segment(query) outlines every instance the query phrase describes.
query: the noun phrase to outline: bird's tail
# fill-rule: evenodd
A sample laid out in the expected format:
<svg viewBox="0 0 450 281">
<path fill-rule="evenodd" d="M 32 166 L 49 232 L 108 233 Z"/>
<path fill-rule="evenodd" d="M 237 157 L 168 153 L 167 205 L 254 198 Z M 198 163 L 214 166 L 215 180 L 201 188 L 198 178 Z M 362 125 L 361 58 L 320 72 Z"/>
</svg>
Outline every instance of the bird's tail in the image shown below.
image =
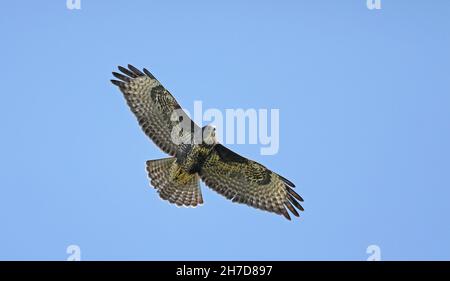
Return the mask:
<svg viewBox="0 0 450 281">
<path fill-rule="evenodd" d="M 150 160 L 146 162 L 146 168 L 153 187 L 156 188 L 161 198 L 179 206 L 194 207 L 203 204 L 203 201 L 199 183 L 199 178 L 197 174 L 189 174 L 182 170 L 176 162 L 176 158 L 169 158 L 154 160 Z"/>
</svg>

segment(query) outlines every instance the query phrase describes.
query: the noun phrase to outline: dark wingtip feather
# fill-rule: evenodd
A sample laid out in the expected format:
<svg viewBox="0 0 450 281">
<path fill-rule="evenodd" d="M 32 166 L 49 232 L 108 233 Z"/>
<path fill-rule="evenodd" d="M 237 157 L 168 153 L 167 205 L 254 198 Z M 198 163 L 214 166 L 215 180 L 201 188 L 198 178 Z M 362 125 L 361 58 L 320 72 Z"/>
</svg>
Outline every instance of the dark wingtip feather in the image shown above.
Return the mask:
<svg viewBox="0 0 450 281">
<path fill-rule="evenodd" d="M 144 76 L 145 74 L 135 67 L 133 65 L 129 64 L 128 65 L 129 70 L 130 70 L 134 73 L 139 76 Z"/>
<path fill-rule="evenodd" d="M 304 209 L 299 202 L 294 199 L 296 198 L 293 198 L 293 196 L 289 194 L 287 194 L 287 197 L 288 199 L 298 210 L 303 211 L 304 211 Z"/>
<path fill-rule="evenodd" d="M 279 176 L 282 180 L 284 182 L 288 185 L 293 188 L 295 188 L 295 184 L 290 181 L 282 176 L 279 175 Z"/>
<path fill-rule="evenodd" d="M 157 79 L 153 76 L 154 75 L 149 72 L 151 71 L 149 71 L 145 68 L 143 70 L 145 74 L 149 77 L 153 79 Z"/>
<path fill-rule="evenodd" d="M 291 188 L 287 188 L 287 191 L 294 197 L 301 202 L 304 202 L 303 198 L 299 195 L 292 189 Z"/>
<path fill-rule="evenodd" d="M 281 212 L 284 217 L 288 220 L 291 221 L 291 218 L 288 213 L 286 209 L 283 209 Z"/>
<path fill-rule="evenodd" d="M 120 66 L 118 66 L 119 71 L 120 71 L 126 75 L 127 75 L 132 78 L 134 78 L 138 77 L 137 75 L 128 69 L 124 67 Z"/>
<path fill-rule="evenodd" d="M 124 82 L 116 80 L 111 79 L 110 81 L 113 82 L 111 83 L 121 88 L 124 87 L 125 83 L 124 85 Z"/>
<path fill-rule="evenodd" d="M 285 205 L 291 212 L 292 214 L 293 212 L 294 216 L 299 217 L 299 214 L 289 201 L 287 201 L 286 200 Z"/>
<path fill-rule="evenodd" d="M 116 72 L 112 72 L 113 76 L 125 82 L 130 82 L 131 80 L 131 78 L 122 74 Z"/>
</svg>

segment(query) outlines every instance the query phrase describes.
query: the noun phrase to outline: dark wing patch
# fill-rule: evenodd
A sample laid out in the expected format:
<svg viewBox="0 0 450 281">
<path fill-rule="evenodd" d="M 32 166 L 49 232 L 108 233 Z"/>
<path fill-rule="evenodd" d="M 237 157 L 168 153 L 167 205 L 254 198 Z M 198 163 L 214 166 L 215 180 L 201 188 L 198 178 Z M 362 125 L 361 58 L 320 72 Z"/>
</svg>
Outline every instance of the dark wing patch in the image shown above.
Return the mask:
<svg viewBox="0 0 450 281">
<path fill-rule="evenodd" d="M 153 141 L 157 146 L 170 155 L 175 156 L 178 149 L 178 145 L 172 141 L 171 135 L 174 127 L 180 124 L 180 120 L 190 120 L 191 124 L 191 130 L 194 130 L 196 125 L 181 108 L 175 99 L 148 70 L 144 69 L 143 72 L 131 65 L 128 65 L 128 69 L 121 66 L 117 67 L 122 73 L 113 72 L 113 76 L 120 80 L 110 80 L 113 84 L 119 87 L 125 98 L 131 110 L 135 115 L 142 129 Z M 179 120 L 174 121 L 171 120 L 172 113 L 176 110 L 181 115 Z"/>
<path fill-rule="evenodd" d="M 217 144 L 202 166 L 200 172 L 200 176 L 205 183 L 214 190 L 234 202 L 245 204 L 259 209 L 275 213 L 283 216 L 290 220 L 290 216 L 287 209 L 296 216 L 300 216 L 297 210 L 303 211 L 304 210 L 300 203 L 304 200 L 293 190 L 294 184 L 286 179 L 271 171 L 262 165 L 254 161 L 245 158 L 237 154 L 220 144 Z"/>
</svg>

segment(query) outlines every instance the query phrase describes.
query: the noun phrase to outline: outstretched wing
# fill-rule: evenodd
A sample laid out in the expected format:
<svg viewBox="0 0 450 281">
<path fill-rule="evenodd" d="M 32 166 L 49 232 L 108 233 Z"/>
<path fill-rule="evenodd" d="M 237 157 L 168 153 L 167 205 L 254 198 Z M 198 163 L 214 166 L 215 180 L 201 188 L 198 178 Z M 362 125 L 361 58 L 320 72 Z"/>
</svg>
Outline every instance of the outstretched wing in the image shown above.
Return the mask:
<svg viewBox="0 0 450 281">
<path fill-rule="evenodd" d="M 283 215 L 289 220 L 291 220 L 286 208 L 290 210 L 296 217 L 300 216 L 296 209 L 302 211 L 304 210 L 300 203 L 304 200 L 291 188 L 295 187 L 293 183 L 268 169 L 262 165 L 239 155 L 228 149 L 221 144 L 217 144 L 202 166 L 200 173 L 202 180 L 211 188 L 234 202 L 245 204 L 263 210 Z"/>
<path fill-rule="evenodd" d="M 113 84 L 119 87 L 125 98 L 131 110 L 135 115 L 141 127 L 146 134 L 160 148 L 165 152 L 173 156 L 176 155 L 179 145 L 173 141 L 172 134 L 174 127 L 180 124 L 180 121 L 190 122 L 191 126 L 191 131 L 195 130 L 196 125 L 181 108 L 175 99 L 148 70 L 143 69 L 143 72 L 131 65 L 128 65 L 128 69 L 120 66 L 118 68 L 122 73 L 113 72 L 113 75 L 120 80 L 110 80 Z M 171 120 L 172 114 L 176 111 L 178 115 L 178 120 Z"/>
</svg>

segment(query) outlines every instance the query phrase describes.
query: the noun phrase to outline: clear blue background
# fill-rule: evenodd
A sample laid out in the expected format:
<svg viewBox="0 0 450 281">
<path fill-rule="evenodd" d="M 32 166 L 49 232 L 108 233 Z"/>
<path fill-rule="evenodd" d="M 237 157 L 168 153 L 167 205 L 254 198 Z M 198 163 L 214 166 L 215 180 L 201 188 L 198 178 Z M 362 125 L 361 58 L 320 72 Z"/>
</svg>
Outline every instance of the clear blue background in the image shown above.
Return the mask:
<svg viewBox="0 0 450 281">
<path fill-rule="evenodd" d="M 372 244 L 380 246 L 383 260 L 450 259 L 450 79 L 450 1 L 382 1 L 382 10 L 367 10 L 365 0 L 341 1 L 222 1 L 82 1 L 82 10 L 67 10 L 65 0 L 53 1 L 11 1 L 2 3 L 0 13 L 1 54 L 0 153 L 0 260 L 66 260 L 66 246 L 80 245 L 82 260 L 118 259 L 133 260 L 250 260 L 366 260 L 366 247 Z M 260 156 L 258 145 L 234 145 L 233 149 L 264 164 L 295 182 L 299 193 L 305 198 L 305 211 L 301 219 L 290 222 L 281 217 L 229 202 L 208 188 L 202 187 L 205 205 L 196 209 L 177 208 L 162 201 L 149 186 L 144 168 L 145 160 L 166 157 L 142 133 L 119 92 L 109 81 L 116 66 L 128 64 L 149 68 L 188 110 L 193 110 L 193 100 L 203 100 L 204 107 L 229 108 L 280 108 L 281 117 L 280 152 L 274 156 Z"/>
</svg>

